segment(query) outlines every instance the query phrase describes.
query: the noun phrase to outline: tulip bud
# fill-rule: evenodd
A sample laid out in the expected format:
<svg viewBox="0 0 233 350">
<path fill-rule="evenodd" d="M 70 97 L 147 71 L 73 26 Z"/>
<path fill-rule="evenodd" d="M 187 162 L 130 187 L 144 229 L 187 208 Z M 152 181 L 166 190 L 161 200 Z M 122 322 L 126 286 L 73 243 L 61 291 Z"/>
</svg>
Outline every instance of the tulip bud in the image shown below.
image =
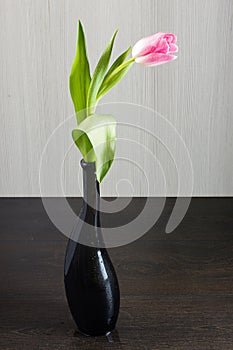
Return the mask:
<svg viewBox="0 0 233 350">
<path fill-rule="evenodd" d="M 173 60 L 178 57 L 172 54 L 178 52 L 178 46 L 176 45 L 177 39 L 175 35 L 170 33 L 162 33 L 160 32 L 144 38 L 143 38 L 137 42 L 134 46 L 132 50 L 132 55 L 134 59 L 135 57 L 135 62 L 142 64 L 146 66 L 153 66 L 165 63 Z"/>
</svg>

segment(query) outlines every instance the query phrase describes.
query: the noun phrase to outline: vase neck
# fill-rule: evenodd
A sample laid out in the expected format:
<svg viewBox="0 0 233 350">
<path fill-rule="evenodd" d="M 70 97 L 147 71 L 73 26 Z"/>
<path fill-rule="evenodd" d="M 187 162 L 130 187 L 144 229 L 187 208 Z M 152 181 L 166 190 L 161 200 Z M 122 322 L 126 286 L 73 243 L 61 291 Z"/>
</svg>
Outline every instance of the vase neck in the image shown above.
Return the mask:
<svg viewBox="0 0 233 350">
<path fill-rule="evenodd" d="M 96 173 L 95 162 L 86 162 L 82 159 L 81 164 L 83 171 L 83 205 L 80 217 L 85 224 L 84 224 L 82 228 L 82 232 L 80 233 L 79 242 L 87 245 L 96 247 L 103 246 L 103 240 L 100 227 L 100 214 L 99 210 L 100 202 L 100 195 L 99 184 L 96 178 Z"/>
<path fill-rule="evenodd" d="M 99 211 L 100 194 L 99 185 L 99 184 L 96 178 L 96 173 L 95 162 L 86 162 L 82 159 L 81 164 L 81 165 L 83 169 L 83 196 L 84 202 L 88 209 L 92 210 Z"/>
</svg>

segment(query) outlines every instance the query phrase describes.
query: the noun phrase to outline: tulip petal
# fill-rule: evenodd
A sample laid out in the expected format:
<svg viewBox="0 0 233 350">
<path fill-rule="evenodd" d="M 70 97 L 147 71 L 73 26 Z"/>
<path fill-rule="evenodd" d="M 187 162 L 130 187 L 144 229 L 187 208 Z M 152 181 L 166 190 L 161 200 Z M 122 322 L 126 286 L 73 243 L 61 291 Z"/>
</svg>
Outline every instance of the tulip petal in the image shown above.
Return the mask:
<svg viewBox="0 0 233 350">
<path fill-rule="evenodd" d="M 146 66 L 154 66 L 166 63 L 167 62 L 174 60 L 178 57 L 177 56 L 166 54 L 156 53 L 152 53 L 147 55 L 146 55 L 135 59 L 135 62 Z"/>
<path fill-rule="evenodd" d="M 161 38 L 163 38 L 164 34 L 165 33 L 160 32 L 144 38 L 143 38 L 137 42 L 134 46 L 132 50 L 132 56 L 135 58 L 146 55 L 155 51 L 155 47 L 157 47 L 157 45 Z"/>
<path fill-rule="evenodd" d="M 174 53 L 178 52 L 178 46 L 175 44 L 170 44 L 169 51 L 169 53 L 173 54 Z"/>
<path fill-rule="evenodd" d="M 154 50 L 149 53 L 155 52 L 157 53 L 168 54 L 170 50 L 169 44 L 168 44 L 166 39 L 162 38 L 159 40 L 159 44 L 158 42 L 157 47 L 154 47 Z"/>
<path fill-rule="evenodd" d="M 175 34 L 171 33 L 166 33 L 164 36 L 164 37 L 168 42 L 170 44 L 176 44 L 177 40 L 177 38 Z"/>
</svg>

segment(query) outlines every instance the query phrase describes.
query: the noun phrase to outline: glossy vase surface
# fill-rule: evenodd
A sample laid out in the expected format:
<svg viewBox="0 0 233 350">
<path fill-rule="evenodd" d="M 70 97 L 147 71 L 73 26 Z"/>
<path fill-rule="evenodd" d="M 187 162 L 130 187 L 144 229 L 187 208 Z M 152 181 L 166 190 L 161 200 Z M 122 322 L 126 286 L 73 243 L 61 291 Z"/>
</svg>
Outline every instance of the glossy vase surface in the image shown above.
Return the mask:
<svg viewBox="0 0 233 350">
<path fill-rule="evenodd" d="M 119 312 L 120 296 L 118 281 L 114 268 L 107 251 L 103 246 L 103 241 L 100 224 L 99 203 L 99 184 L 96 179 L 95 172 L 95 163 L 87 163 L 82 160 L 81 165 L 83 169 L 83 203 L 77 224 L 71 237 L 68 242 L 65 260 L 64 273 L 65 290 L 70 310 L 74 320 L 79 330 L 84 334 L 94 336 L 107 334 L 112 331 L 115 327 Z"/>
</svg>

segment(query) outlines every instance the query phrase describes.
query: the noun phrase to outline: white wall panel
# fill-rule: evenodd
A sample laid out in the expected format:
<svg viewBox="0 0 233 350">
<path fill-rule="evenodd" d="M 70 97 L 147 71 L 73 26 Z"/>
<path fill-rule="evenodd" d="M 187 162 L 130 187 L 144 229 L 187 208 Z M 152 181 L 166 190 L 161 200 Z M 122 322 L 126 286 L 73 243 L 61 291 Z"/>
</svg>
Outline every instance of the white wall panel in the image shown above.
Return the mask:
<svg viewBox="0 0 233 350">
<path fill-rule="evenodd" d="M 0 182 L 0 196 L 36 196 L 40 195 L 38 178 L 39 164 L 42 150 L 49 136 L 58 125 L 74 112 L 68 89 L 68 77 L 74 55 L 77 19 L 81 18 L 85 29 L 92 71 L 101 52 L 115 29 L 119 27 L 119 31 L 114 52 L 116 54 L 141 37 L 157 31 L 172 32 L 177 33 L 180 50 L 178 61 L 155 68 L 146 69 L 136 65 L 124 80 L 106 96 L 103 102 L 115 102 L 120 101 L 134 103 L 155 109 L 171 122 L 182 136 L 190 153 L 194 171 L 194 195 L 233 195 L 232 163 L 233 159 L 233 117 L 233 66 L 232 62 L 233 44 L 233 4 L 232 0 L 78 0 L 0 0 L 0 21 L 1 25 L 0 38 L 1 47 L 0 52 L 0 160 L 1 171 Z M 146 189 L 143 181 L 133 165 L 126 166 L 116 162 L 103 184 L 101 193 L 113 196 L 116 192 L 115 185 L 121 177 L 129 179 L 135 186 L 134 195 L 145 195 Z M 144 133 L 134 136 L 137 142 L 148 145 L 161 162 L 166 178 L 168 195 L 175 195 L 177 191 L 177 178 L 174 165 L 168 154 L 159 142 L 150 140 Z M 74 148 L 64 163 L 64 187 L 67 195 L 81 195 L 77 184 L 77 172 L 80 156 Z M 137 153 L 134 145 L 128 144 L 128 153 L 132 159 L 140 159 L 154 176 L 150 190 L 150 195 L 164 195 L 158 166 L 149 161 L 148 151 Z M 156 132 L 156 121 L 147 120 L 141 115 L 141 125 Z M 58 138 L 54 158 L 64 150 L 65 142 Z M 118 189 L 120 195 L 129 195 L 129 187 L 121 185 Z M 47 181 L 55 181 L 52 173 Z M 126 115 L 125 122 L 132 120 Z"/>
</svg>

